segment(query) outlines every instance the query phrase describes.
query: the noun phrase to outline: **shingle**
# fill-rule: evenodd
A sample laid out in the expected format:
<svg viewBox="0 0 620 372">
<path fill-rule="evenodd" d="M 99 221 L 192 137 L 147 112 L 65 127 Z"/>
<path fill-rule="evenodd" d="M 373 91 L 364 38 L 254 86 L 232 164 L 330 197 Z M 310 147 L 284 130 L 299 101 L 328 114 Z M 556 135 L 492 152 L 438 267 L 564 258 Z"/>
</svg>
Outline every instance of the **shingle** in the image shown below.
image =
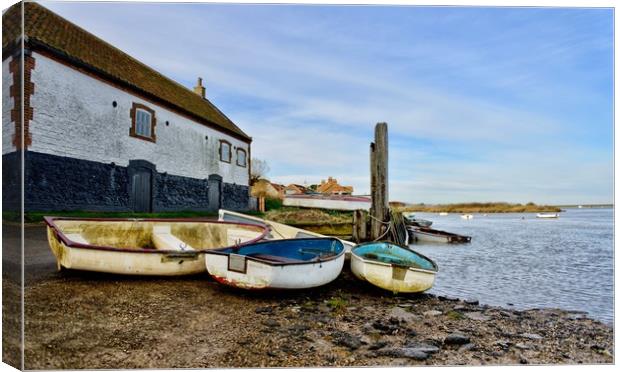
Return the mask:
<svg viewBox="0 0 620 372">
<path fill-rule="evenodd" d="M 54 51 L 74 59 L 92 68 L 103 72 L 123 82 L 133 88 L 154 96 L 174 107 L 205 120 L 213 125 L 235 134 L 245 140 L 252 140 L 248 136 L 208 100 L 201 97 L 192 91 L 170 79 L 92 34 L 36 3 L 26 2 L 24 10 L 24 31 L 29 41 L 42 44 L 50 48 Z M 21 35 L 20 16 L 21 3 L 17 3 L 3 14 L 3 55 Z"/>
</svg>

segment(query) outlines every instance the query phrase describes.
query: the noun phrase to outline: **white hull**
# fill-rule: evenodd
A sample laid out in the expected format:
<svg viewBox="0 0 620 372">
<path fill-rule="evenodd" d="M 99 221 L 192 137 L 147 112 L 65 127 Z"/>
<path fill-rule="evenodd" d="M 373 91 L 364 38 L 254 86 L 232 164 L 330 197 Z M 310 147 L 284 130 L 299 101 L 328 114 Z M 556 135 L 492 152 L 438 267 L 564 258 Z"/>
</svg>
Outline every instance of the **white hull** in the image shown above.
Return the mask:
<svg viewBox="0 0 620 372">
<path fill-rule="evenodd" d="M 170 276 L 194 274 L 205 272 L 204 257 L 202 253 L 194 252 L 183 252 L 178 255 L 167 253 L 144 253 L 137 251 L 133 252 L 125 251 L 126 252 L 69 247 L 57 239 L 51 228 L 48 227 L 48 237 L 52 251 L 56 258 L 59 269 L 61 268 L 101 272 L 105 273 L 135 275 L 153 275 Z"/>
<path fill-rule="evenodd" d="M 351 270 L 356 277 L 386 290 L 399 293 L 409 293 L 422 292 L 429 289 L 433 286 L 435 278 L 435 271 L 411 268 L 403 268 L 376 261 L 365 260 L 354 254 L 351 257 Z"/>
<path fill-rule="evenodd" d="M 279 223 L 236 212 L 220 209 L 219 212 L 219 220 L 222 221 L 241 222 L 246 223 L 257 223 L 266 225 L 271 228 L 271 232 L 267 239 L 289 239 L 315 237 L 326 237 L 325 235 Z M 350 257 L 351 249 L 357 245 L 352 242 L 340 239 L 337 239 L 342 242 L 345 248 L 345 255 L 347 259 Z"/>
<path fill-rule="evenodd" d="M 542 213 L 538 213 L 536 217 L 538 218 L 547 219 L 552 219 L 559 218 L 559 214 L 557 213 L 546 213 L 548 214 Z"/>
<path fill-rule="evenodd" d="M 468 220 L 473 219 L 474 216 L 470 214 L 464 214 L 466 215 L 461 215 L 461 218 L 464 219 Z"/>
<path fill-rule="evenodd" d="M 344 266 L 344 253 L 333 260 L 321 262 L 290 265 L 272 265 L 246 258 L 246 273 L 228 270 L 228 256 L 206 252 L 205 257 L 208 272 L 219 282 L 240 288 L 249 289 L 300 289 L 317 287 L 331 282 L 337 278 Z"/>
<path fill-rule="evenodd" d="M 449 214 L 446 212 L 440 212 L 439 215 L 442 216 L 446 216 Z"/>
<path fill-rule="evenodd" d="M 417 241 L 437 243 L 449 243 L 449 238 L 446 236 L 431 234 L 426 233 L 414 230 L 414 231 L 409 230 L 409 234 L 412 234 L 414 240 Z"/>
</svg>

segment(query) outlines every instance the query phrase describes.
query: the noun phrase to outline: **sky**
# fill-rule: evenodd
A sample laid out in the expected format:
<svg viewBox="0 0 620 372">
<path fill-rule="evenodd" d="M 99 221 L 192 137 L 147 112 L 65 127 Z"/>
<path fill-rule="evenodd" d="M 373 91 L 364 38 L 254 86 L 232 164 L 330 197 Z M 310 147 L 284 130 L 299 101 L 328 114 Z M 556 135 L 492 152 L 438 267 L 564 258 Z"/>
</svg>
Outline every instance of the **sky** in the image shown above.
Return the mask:
<svg viewBox="0 0 620 372">
<path fill-rule="evenodd" d="M 252 157 L 266 160 L 271 168 L 267 176 L 272 182 L 313 184 L 332 175 L 342 184 L 355 186 L 355 194 L 369 194 L 369 148 L 377 121 L 389 123 L 389 200 L 417 203 L 443 203 L 485 201 L 502 201 L 518 203 L 569 204 L 611 203 L 613 199 L 613 10 L 601 8 L 542 8 L 199 4 L 121 3 L 75 3 L 42 1 L 43 5 L 190 89 L 201 76 L 209 99 L 252 138 Z"/>
</svg>

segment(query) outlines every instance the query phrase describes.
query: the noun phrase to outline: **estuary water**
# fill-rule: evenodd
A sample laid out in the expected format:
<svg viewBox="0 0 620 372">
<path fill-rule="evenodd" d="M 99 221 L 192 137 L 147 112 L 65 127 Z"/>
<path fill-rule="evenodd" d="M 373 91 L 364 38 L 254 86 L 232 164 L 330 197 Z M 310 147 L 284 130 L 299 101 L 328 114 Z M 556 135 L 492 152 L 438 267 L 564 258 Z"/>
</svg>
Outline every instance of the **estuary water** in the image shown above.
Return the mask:
<svg viewBox="0 0 620 372">
<path fill-rule="evenodd" d="M 411 248 L 435 260 L 439 267 L 435 284 L 430 293 L 468 299 L 478 299 L 481 303 L 523 309 L 544 307 L 587 312 L 588 316 L 609 324 L 613 323 L 613 277 L 614 273 L 613 218 L 613 209 L 568 209 L 557 219 L 538 219 L 535 213 L 477 214 L 470 220 L 461 219 L 459 213 L 441 217 L 435 213 L 416 213 L 416 217 L 433 220 L 432 228 L 472 236 L 472 243 L 457 245 L 422 243 L 411 244 Z"/>
</svg>

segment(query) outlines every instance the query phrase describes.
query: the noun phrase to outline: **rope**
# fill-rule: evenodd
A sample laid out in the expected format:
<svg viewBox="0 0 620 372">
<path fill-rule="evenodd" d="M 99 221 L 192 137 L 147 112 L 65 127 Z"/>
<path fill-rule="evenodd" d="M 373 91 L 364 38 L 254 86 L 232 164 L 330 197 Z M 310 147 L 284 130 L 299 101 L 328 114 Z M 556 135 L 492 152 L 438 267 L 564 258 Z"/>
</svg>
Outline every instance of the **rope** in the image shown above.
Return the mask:
<svg viewBox="0 0 620 372">
<path fill-rule="evenodd" d="M 373 219 L 380 223 L 385 225 L 389 225 L 390 224 L 389 220 L 388 222 L 385 222 L 369 214 L 368 216 L 372 219 Z"/>
</svg>

